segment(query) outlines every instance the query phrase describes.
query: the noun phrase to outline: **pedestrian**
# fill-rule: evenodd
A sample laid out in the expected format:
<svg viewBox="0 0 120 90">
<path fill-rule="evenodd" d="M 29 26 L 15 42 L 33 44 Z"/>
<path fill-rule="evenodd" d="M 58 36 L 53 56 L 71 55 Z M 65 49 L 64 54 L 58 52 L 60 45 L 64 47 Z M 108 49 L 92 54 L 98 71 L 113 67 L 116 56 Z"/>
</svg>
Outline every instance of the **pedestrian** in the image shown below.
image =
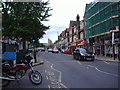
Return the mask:
<svg viewBox="0 0 120 90">
<path fill-rule="evenodd" d="M 100 51 L 98 47 L 95 51 L 95 54 L 98 56 L 100 53 Z"/>
</svg>

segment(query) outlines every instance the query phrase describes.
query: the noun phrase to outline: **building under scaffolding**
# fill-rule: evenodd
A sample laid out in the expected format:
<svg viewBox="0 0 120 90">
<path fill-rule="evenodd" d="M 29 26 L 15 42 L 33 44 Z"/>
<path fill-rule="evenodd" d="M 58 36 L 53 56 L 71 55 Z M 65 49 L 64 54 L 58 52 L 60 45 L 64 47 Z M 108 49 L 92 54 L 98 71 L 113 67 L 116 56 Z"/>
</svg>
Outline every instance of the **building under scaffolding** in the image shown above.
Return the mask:
<svg viewBox="0 0 120 90">
<path fill-rule="evenodd" d="M 86 37 L 89 41 L 89 47 L 91 47 L 93 51 L 94 52 L 99 51 L 98 55 L 99 54 L 103 56 L 110 56 L 116 58 L 117 58 L 120 52 L 120 2 L 93 2 L 91 3 L 86 5 L 85 15 L 86 23 Z"/>
</svg>

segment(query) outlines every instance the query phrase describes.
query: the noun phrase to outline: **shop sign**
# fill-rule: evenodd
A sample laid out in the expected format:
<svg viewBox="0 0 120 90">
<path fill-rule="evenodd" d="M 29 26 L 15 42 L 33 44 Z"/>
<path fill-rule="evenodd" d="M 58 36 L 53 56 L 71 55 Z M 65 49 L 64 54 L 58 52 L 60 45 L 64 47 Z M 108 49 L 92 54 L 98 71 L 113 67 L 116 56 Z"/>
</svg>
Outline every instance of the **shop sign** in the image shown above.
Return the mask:
<svg viewBox="0 0 120 90">
<path fill-rule="evenodd" d="M 74 42 L 73 41 L 72 46 L 76 46 L 76 43 Z"/>
<path fill-rule="evenodd" d="M 84 40 L 79 40 L 81 41 L 77 41 L 76 44 L 81 45 L 85 44 L 84 43 Z"/>
</svg>

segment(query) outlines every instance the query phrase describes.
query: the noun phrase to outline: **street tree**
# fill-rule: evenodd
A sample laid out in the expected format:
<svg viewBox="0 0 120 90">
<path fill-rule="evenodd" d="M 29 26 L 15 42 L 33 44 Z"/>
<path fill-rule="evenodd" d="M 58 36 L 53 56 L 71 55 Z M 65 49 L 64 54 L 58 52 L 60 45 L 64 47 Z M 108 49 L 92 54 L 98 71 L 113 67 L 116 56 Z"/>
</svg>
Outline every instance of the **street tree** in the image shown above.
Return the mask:
<svg viewBox="0 0 120 90">
<path fill-rule="evenodd" d="M 53 10 L 48 6 L 49 4 L 49 2 L 48 1 L 44 2 L 45 1 L 42 1 L 38 2 L 6 2 L 2 3 L 2 23 L 3 28 L 2 33 L 3 31 L 3 36 L 11 38 L 13 37 L 17 39 L 22 38 L 23 44 L 23 49 L 26 49 L 25 45 L 27 40 L 31 42 L 33 38 L 33 35 L 35 40 L 35 41 L 39 41 L 37 40 L 44 36 L 46 30 L 49 29 L 50 26 L 46 26 L 41 22 L 43 21 L 47 21 L 47 18 L 51 16 L 51 14 L 49 14 L 49 11 Z"/>
</svg>

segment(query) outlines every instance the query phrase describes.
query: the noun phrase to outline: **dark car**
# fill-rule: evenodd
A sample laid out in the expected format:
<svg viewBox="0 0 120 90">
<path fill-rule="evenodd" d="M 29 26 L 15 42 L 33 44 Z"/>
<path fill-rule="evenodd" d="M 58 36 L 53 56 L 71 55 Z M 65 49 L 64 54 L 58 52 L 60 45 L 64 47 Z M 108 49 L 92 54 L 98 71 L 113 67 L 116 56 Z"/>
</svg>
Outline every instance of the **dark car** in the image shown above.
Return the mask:
<svg viewBox="0 0 120 90">
<path fill-rule="evenodd" d="M 73 57 L 74 59 L 83 60 L 89 60 L 94 61 L 94 54 L 90 53 L 87 49 L 82 48 L 78 48 L 74 50 L 76 51 L 73 52 Z"/>
</svg>

